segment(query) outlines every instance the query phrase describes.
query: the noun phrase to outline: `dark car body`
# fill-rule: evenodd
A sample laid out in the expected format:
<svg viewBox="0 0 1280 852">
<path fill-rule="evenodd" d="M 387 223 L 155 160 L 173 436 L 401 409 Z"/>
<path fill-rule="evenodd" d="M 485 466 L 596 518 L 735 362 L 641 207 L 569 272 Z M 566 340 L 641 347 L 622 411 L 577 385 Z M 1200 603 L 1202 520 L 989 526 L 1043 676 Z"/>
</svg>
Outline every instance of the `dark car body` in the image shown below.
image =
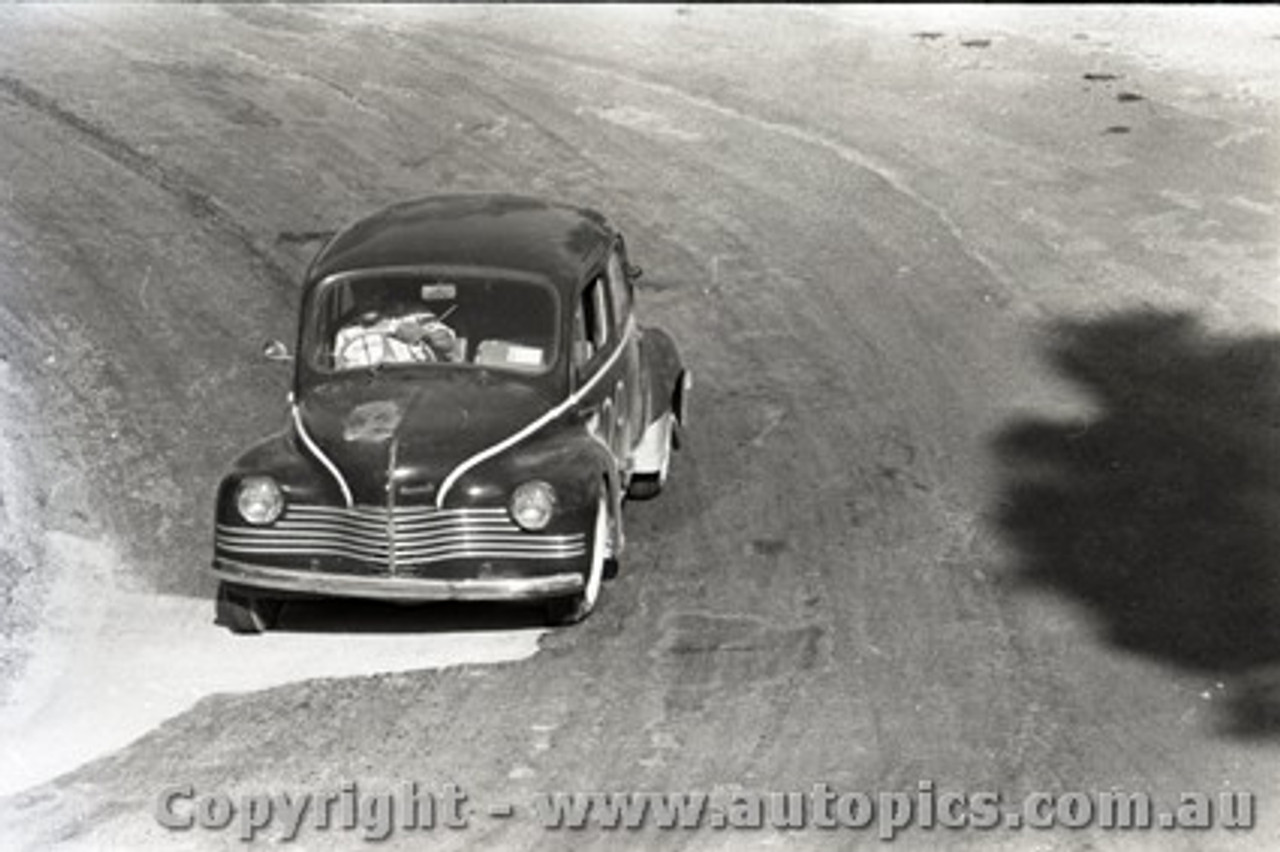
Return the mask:
<svg viewBox="0 0 1280 852">
<path fill-rule="evenodd" d="M 577 620 L 591 610 L 598 594 L 603 563 L 622 552 L 622 499 L 659 491 L 684 419 L 690 380 L 670 336 L 635 321 L 635 277 L 622 236 L 595 211 L 513 195 L 435 196 L 390 207 L 341 231 L 321 249 L 305 275 L 288 428 L 249 449 L 222 481 L 217 496 L 214 572 L 221 582 L 218 619 L 239 632 L 268 628 L 282 600 L 297 594 L 417 601 L 452 599 L 547 601 L 559 621 Z"/>
</svg>

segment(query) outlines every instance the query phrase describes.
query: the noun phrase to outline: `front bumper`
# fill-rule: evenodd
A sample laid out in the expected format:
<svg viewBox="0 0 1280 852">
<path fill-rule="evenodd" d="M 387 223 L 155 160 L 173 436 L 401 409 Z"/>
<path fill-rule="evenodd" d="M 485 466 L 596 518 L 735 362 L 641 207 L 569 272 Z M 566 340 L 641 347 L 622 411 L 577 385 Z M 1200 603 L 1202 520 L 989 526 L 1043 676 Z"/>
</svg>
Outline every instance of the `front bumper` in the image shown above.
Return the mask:
<svg viewBox="0 0 1280 852">
<path fill-rule="evenodd" d="M 449 579 L 421 577 L 324 573 L 251 564 L 219 557 L 214 561 L 213 574 L 221 580 L 255 588 L 306 594 L 394 601 L 515 601 L 556 598 L 581 592 L 586 582 L 581 572 L 566 572 L 539 576 Z"/>
</svg>

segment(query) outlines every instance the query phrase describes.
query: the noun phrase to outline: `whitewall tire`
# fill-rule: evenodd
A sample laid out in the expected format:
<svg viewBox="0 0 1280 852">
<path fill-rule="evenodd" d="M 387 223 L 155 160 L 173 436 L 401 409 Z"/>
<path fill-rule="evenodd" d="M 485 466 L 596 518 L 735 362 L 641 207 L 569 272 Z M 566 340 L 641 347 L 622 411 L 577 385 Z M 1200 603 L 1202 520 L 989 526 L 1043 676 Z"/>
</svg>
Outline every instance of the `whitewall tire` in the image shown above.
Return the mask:
<svg viewBox="0 0 1280 852">
<path fill-rule="evenodd" d="M 567 625 L 582 621 L 594 610 L 599 600 L 610 552 L 610 516 L 607 493 L 602 489 L 595 515 L 591 555 L 587 577 L 583 589 L 575 595 L 555 599 L 547 603 L 548 621 L 555 625 Z"/>
</svg>

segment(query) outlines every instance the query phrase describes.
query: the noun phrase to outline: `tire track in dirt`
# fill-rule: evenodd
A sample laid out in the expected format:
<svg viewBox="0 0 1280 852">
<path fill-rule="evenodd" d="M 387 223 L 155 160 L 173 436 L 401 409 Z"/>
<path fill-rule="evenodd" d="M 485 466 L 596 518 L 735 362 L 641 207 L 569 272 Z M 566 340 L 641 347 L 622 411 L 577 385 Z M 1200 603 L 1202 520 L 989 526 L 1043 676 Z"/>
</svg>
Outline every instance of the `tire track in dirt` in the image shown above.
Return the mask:
<svg viewBox="0 0 1280 852">
<path fill-rule="evenodd" d="M 850 165 L 873 175 L 902 197 L 932 215 L 953 239 L 955 249 L 980 266 L 990 277 L 1008 290 L 1013 289 L 1010 277 L 997 263 L 968 239 L 957 221 L 944 207 L 913 187 L 898 168 L 841 140 L 810 128 L 757 114 L 717 99 L 604 62 L 592 61 L 544 47 L 537 54 L 537 59 L 569 67 L 576 71 L 605 76 L 726 118 L 744 122 L 760 130 L 823 150 Z M 530 57 L 522 52 L 519 46 L 497 37 L 482 37 L 450 29 L 448 42 L 468 44 L 501 54 L 509 60 L 527 62 Z M 441 38 L 436 50 L 448 51 L 456 62 L 463 58 Z"/>
<path fill-rule="evenodd" d="M 0 90 L 15 100 L 75 131 L 87 146 L 177 199 L 195 219 L 225 233 L 241 246 L 269 277 L 274 285 L 291 294 L 295 291 L 294 275 L 260 244 L 252 230 L 240 222 L 232 211 L 210 194 L 195 188 L 196 182 L 192 177 L 147 155 L 99 124 L 67 108 L 55 98 L 9 74 L 0 74 Z"/>
</svg>

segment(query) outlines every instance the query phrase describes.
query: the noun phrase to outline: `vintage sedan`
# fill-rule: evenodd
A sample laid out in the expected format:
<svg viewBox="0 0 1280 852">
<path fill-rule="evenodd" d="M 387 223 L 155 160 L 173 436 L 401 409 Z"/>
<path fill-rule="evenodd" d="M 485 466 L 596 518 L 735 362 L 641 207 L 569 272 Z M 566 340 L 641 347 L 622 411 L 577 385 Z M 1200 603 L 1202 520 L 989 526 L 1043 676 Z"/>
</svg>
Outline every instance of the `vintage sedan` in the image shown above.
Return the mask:
<svg viewBox="0 0 1280 852">
<path fill-rule="evenodd" d="M 393 206 L 345 228 L 322 248 L 305 274 L 296 354 L 277 341 L 267 345 L 267 356 L 294 363 L 287 428 L 242 454 L 217 491 L 214 573 L 218 579 L 217 621 L 235 632 L 259 632 L 274 625 L 283 602 L 293 597 L 329 596 L 413 602 L 446 600 L 541 601 L 556 624 L 581 620 L 596 606 L 607 565 L 623 551 L 623 498 L 653 496 L 663 487 L 687 412 L 690 377 L 669 334 L 636 322 L 636 268 L 630 264 L 622 235 L 595 211 L 507 195 L 436 196 Z"/>
</svg>

